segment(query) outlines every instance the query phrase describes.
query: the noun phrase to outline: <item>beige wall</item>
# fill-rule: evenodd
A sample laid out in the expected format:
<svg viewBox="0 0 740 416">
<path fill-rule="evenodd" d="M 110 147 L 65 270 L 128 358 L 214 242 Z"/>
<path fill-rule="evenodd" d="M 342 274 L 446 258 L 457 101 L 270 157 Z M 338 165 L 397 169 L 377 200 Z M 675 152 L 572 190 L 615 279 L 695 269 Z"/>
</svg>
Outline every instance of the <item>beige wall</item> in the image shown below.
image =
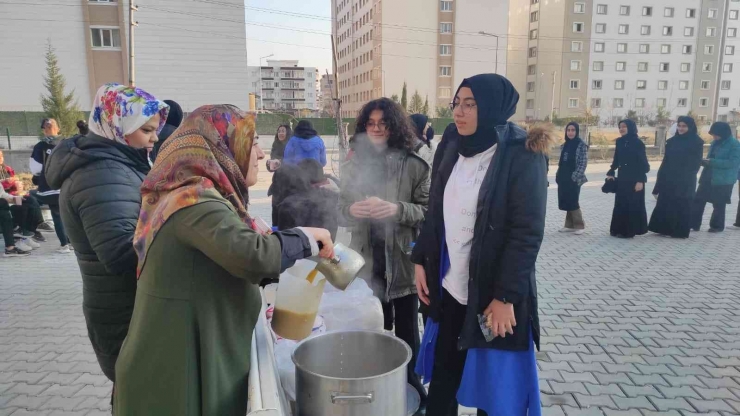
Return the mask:
<svg viewBox="0 0 740 416">
<path fill-rule="evenodd" d="M 128 51 L 125 25 L 123 19 L 124 2 L 120 1 L 115 5 L 91 3 L 87 0 L 80 0 L 82 4 L 85 32 L 84 45 L 85 43 L 88 72 L 88 79 L 91 101 L 93 99 L 99 87 L 107 83 L 113 83 L 128 84 Z M 91 29 L 96 26 L 119 27 L 121 49 L 109 50 L 93 49 L 91 41 Z"/>
<path fill-rule="evenodd" d="M 590 105 L 588 94 L 589 89 L 590 57 L 590 41 L 592 21 L 593 2 L 585 2 L 586 9 L 584 14 L 573 14 L 575 0 L 566 0 L 564 4 L 565 18 L 561 36 L 563 38 L 562 45 L 562 59 L 560 83 L 555 85 L 555 113 L 561 117 L 572 116 L 583 116 Z M 582 52 L 572 52 L 572 41 L 582 41 Z M 573 33 L 573 26 L 576 22 L 585 24 L 583 33 Z M 581 61 L 581 71 L 571 71 L 571 64 L 573 60 Z M 579 99 L 579 108 L 569 108 L 569 99 Z M 579 89 L 570 89 L 571 80 L 577 80 L 581 83 Z M 552 101 L 548 109 L 545 115 L 549 115 L 552 108 Z M 541 120 L 545 118 L 544 114 L 540 116 Z"/>
</svg>

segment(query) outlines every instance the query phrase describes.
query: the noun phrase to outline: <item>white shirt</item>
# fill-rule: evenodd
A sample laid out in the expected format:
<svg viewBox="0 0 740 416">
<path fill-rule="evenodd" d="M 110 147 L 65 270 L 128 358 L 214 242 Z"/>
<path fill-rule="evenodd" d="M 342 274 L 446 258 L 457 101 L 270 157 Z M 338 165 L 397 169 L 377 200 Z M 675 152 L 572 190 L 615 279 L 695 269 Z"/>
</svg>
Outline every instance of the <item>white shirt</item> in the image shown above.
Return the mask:
<svg viewBox="0 0 740 416">
<path fill-rule="evenodd" d="M 497 146 L 493 147 L 479 154 L 469 158 L 460 156 L 447 182 L 444 193 L 443 212 L 445 226 L 446 242 L 450 259 L 450 269 L 443 279 L 442 285 L 459 304 L 467 305 L 468 297 L 469 264 L 477 212 L 478 198 L 481 185 L 489 167 Z"/>
</svg>

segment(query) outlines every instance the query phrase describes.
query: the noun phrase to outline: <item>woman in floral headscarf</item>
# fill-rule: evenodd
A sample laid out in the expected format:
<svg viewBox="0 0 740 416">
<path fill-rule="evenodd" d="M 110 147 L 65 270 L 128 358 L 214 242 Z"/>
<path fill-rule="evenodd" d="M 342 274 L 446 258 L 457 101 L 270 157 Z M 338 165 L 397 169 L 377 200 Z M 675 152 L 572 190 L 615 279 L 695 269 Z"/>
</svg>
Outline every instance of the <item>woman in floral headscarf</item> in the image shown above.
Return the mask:
<svg viewBox="0 0 740 416">
<path fill-rule="evenodd" d="M 247 188 L 257 182 L 258 162 L 265 157 L 254 138 L 254 118 L 229 105 L 216 105 L 197 108 L 161 147 L 154 166 L 141 187 L 143 204 L 133 244 L 138 254 L 139 274 L 136 303 L 130 328 L 116 367 L 117 373 L 115 412 L 116 416 L 137 415 L 245 415 L 248 391 L 247 378 L 250 368 L 251 337 L 262 303 L 257 284 L 264 278 L 274 278 L 296 260 L 313 255 L 332 256 L 330 232 L 321 229 L 297 228 L 263 236 L 247 212 L 248 198 Z M 324 247 L 319 254 L 319 241 Z"/>
<path fill-rule="evenodd" d="M 83 281 L 83 309 L 90 339 L 103 373 L 115 383 L 115 362 L 129 326 L 135 298 L 137 257 L 133 247 L 134 230 L 138 219 L 141 200 L 139 188 L 150 167 L 147 157 L 147 149 L 152 147 L 168 113 L 168 106 L 141 89 L 109 83 L 98 90 L 89 122 L 90 133 L 65 140 L 57 145 L 45 165 L 45 177 L 51 189 L 61 189 L 59 201 L 61 217 L 77 258 Z"/>
</svg>

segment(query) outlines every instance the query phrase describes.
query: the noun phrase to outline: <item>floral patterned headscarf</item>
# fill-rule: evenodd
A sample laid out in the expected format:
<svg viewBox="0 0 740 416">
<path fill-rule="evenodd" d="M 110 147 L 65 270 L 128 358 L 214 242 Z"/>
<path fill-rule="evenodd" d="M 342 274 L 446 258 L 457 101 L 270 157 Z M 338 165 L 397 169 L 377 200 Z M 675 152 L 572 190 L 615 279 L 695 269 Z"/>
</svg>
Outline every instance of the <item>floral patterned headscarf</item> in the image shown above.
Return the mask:
<svg viewBox="0 0 740 416">
<path fill-rule="evenodd" d="M 142 206 L 134 238 L 134 247 L 138 256 L 137 277 L 143 268 L 148 250 L 160 229 L 175 212 L 194 205 L 210 201 L 219 201 L 228 205 L 252 229 L 257 228 L 247 212 L 248 194 L 245 175 L 248 170 L 255 132 L 255 117 L 251 114 L 246 114 L 233 105 L 213 105 L 200 107 L 191 113 L 161 148 L 153 167 L 141 186 Z"/>
<path fill-rule="evenodd" d="M 169 106 L 145 91 L 137 88 L 111 83 L 100 87 L 95 98 L 89 120 L 89 130 L 95 134 L 129 146 L 125 136 L 133 133 L 144 125 L 151 118 L 159 112 L 160 118 L 157 134 L 162 129 L 166 121 L 169 110 Z"/>
</svg>

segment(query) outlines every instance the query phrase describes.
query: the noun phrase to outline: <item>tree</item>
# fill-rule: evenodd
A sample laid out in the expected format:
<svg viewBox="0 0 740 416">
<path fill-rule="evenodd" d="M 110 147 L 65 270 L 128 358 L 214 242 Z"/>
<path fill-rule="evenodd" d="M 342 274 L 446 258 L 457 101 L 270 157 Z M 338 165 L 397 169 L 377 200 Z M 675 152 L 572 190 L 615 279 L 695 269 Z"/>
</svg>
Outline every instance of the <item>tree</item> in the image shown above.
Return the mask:
<svg viewBox="0 0 740 416">
<path fill-rule="evenodd" d="M 445 106 L 438 106 L 435 111 L 437 119 L 438 118 L 452 118 L 452 111 L 449 107 Z"/>
<path fill-rule="evenodd" d="M 421 113 L 427 116 L 429 116 L 429 108 L 428 95 L 427 97 L 426 95 L 425 100 Z"/>
<path fill-rule="evenodd" d="M 636 111 L 634 110 L 628 110 L 627 114 L 625 118 L 634 121 L 636 124 L 638 120 L 638 116 Z"/>
<path fill-rule="evenodd" d="M 655 117 L 655 122 L 659 125 L 666 125 L 670 120 L 671 113 L 668 111 L 663 107 L 658 107 Z"/>
<path fill-rule="evenodd" d="M 402 90 L 401 100 L 400 103 L 402 107 L 406 110 L 408 108 L 407 93 L 407 86 L 406 82 L 404 82 Z"/>
<path fill-rule="evenodd" d="M 74 90 L 65 94 L 66 81 L 61 72 L 55 51 L 49 40 L 47 46 L 47 50 L 45 55 L 46 65 L 46 75 L 44 78 L 44 86 L 48 92 L 48 96 L 41 94 L 41 104 L 47 118 L 54 118 L 59 125 L 61 131 L 61 135 L 68 137 L 78 133 L 76 122 L 84 118 L 74 94 Z"/>
<path fill-rule="evenodd" d="M 687 115 L 689 117 L 693 118 L 695 120 L 697 119 L 696 115 L 693 110 L 690 110 Z"/>
<path fill-rule="evenodd" d="M 391 100 L 397 103 L 400 103 L 399 98 L 397 94 L 394 94 L 391 96 Z"/>
<path fill-rule="evenodd" d="M 422 98 L 418 92 L 419 91 L 415 91 L 414 95 L 412 96 L 411 101 L 408 108 L 408 112 L 411 114 L 422 113 L 424 104 L 423 103 Z"/>
</svg>

